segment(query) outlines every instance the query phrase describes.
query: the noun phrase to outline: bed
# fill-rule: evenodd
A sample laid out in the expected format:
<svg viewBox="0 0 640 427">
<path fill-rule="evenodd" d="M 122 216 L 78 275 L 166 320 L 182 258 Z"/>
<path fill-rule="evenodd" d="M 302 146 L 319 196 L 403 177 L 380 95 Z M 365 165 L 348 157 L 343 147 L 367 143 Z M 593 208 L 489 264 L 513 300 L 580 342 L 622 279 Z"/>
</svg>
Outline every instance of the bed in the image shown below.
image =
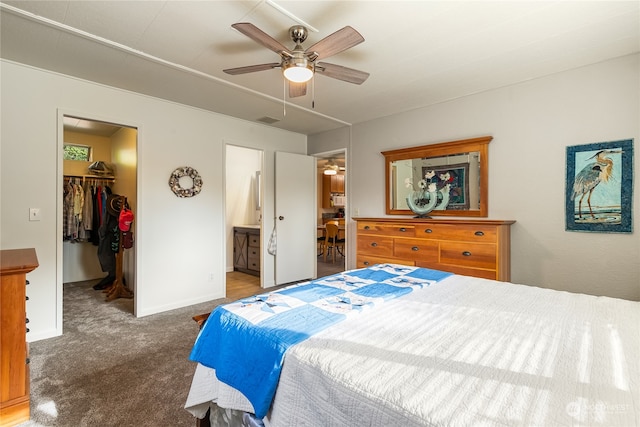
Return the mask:
<svg viewBox="0 0 640 427">
<path fill-rule="evenodd" d="M 566 425 L 640 426 L 640 302 L 578 294 L 457 275 L 438 275 L 425 279 L 435 270 L 385 264 L 351 271 L 310 282 L 302 285 L 350 286 L 374 271 L 400 270 L 405 273 L 402 293 L 362 300 L 348 294 L 351 311 L 342 319 L 314 329 L 310 335 L 284 348 L 272 396 L 266 408 L 229 385 L 220 365 L 198 363 L 185 408 L 200 419 L 210 410 L 212 425 L 320 426 L 367 425 L 371 426 Z M 210 348 L 200 342 L 207 341 L 207 328 L 220 336 L 220 326 L 215 316 L 207 321 L 194 347 L 207 354 L 225 352 L 223 339 Z M 234 304 L 264 303 L 271 293 Z M 256 350 L 250 340 L 230 353 Z M 253 376 L 253 366 L 241 366 L 242 356 L 233 362 Z M 410 275 L 421 277 L 415 282 Z"/>
</svg>

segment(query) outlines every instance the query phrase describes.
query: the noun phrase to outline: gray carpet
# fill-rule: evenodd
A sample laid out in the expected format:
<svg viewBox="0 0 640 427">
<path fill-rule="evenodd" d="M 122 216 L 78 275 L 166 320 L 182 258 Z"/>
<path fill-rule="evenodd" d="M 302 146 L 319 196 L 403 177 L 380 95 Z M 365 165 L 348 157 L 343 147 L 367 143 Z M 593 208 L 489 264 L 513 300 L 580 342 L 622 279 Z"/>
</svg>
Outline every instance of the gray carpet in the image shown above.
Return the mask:
<svg viewBox="0 0 640 427">
<path fill-rule="evenodd" d="M 105 302 L 105 294 L 91 288 L 98 281 L 64 284 L 64 331 L 62 336 L 30 343 L 31 399 L 31 421 L 21 424 L 20 427 L 62 426 L 141 426 L 162 427 L 195 426 L 195 419 L 183 408 L 196 365 L 187 359 L 198 332 L 197 324 L 190 317 L 210 311 L 217 305 L 228 300 L 222 299 L 160 314 L 139 318 L 133 316 L 133 300 L 123 299 Z"/>
</svg>

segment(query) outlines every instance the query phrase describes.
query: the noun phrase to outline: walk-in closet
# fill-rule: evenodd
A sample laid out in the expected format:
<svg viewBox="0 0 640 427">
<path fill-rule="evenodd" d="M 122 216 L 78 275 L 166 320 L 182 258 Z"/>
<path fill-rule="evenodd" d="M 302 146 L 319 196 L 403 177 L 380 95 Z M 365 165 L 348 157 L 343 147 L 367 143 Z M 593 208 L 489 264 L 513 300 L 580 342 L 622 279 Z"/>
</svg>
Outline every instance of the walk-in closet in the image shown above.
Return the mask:
<svg viewBox="0 0 640 427">
<path fill-rule="evenodd" d="M 64 123 L 62 155 L 63 186 L 60 190 L 63 202 L 62 223 L 63 283 L 65 289 L 71 286 L 86 288 L 93 298 L 99 297 L 106 304 L 119 299 L 118 307 L 134 314 L 135 282 L 135 240 L 137 185 L 136 177 L 137 159 L 137 129 L 123 125 L 64 115 Z"/>
</svg>

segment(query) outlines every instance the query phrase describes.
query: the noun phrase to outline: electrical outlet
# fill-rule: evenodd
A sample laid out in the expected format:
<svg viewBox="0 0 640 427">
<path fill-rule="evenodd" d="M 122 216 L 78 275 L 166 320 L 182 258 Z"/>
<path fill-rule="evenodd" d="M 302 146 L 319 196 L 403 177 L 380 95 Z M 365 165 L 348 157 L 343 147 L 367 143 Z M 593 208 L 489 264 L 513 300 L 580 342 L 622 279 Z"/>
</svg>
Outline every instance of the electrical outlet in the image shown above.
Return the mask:
<svg viewBox="0 0 640 427">
<path fill-rule="evenodd" d="M 353 212 L 353 216 L 356 217 L 360 216 L 359 215 L 359 208 L 354 208 Z"/>
<path fill-rule="evenodd" d="M 41 219 L 41 210 L 38 208 L 30 208 L 29 211 L 29 221 L 40 221 Z"/>
<path fill-rule="evenodd" d="M 210 282 L 214 281 L 214 273 L 212 272 L 210 272 L 208 277 L 208 281 Z"/>
</svg>

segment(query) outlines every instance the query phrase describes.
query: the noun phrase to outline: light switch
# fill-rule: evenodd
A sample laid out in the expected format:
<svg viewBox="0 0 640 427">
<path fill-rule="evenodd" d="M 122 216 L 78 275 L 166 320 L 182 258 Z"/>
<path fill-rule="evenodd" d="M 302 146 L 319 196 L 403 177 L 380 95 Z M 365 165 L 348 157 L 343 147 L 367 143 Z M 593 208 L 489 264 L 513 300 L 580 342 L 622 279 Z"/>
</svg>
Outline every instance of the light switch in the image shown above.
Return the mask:
<svg viewBox="0 0 640 427">
<path fill-rule="evenodd" d="M 30 208 L 29 211 L 29 220 L 32 221 L 40 221 L 41 219 L 41 212 L 40 208 Z"/>
</svg>

